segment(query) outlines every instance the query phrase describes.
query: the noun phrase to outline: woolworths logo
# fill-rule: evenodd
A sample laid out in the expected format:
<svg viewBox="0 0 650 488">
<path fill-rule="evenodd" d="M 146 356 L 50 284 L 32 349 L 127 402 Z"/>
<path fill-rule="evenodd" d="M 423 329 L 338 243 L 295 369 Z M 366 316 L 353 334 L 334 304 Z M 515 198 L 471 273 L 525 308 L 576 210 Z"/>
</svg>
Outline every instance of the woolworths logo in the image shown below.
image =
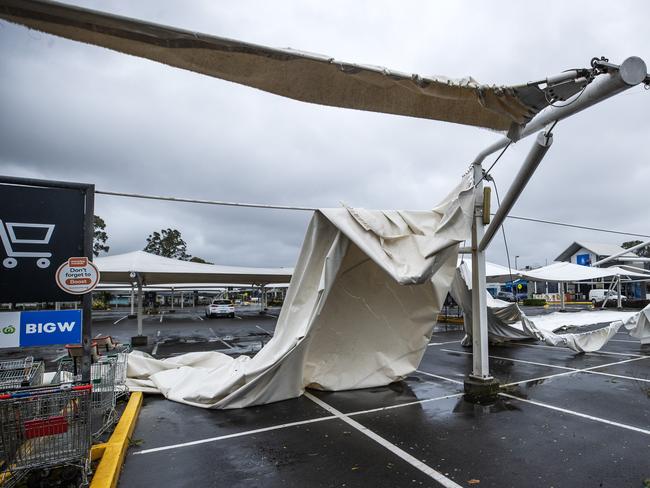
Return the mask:
<svg viewBox="0 0 650 488">
<path fill-rule="evenodd" d="M 16 332 L 16 328 L 14 326 L 10 325 L 3 328 L 2 329 L 2 333 L 5 334 L 10 335 L 8 334 L 13 334 Z"/>
</svg>

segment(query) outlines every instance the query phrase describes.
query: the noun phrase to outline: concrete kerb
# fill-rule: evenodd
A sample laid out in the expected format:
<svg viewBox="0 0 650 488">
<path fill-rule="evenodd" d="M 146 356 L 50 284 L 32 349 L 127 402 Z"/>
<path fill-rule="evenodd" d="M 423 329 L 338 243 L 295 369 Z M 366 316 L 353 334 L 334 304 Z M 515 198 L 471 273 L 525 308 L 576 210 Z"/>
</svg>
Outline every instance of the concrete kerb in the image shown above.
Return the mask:
<svg viewBox="0 0 650 488">
<path fill-rule="evenodd" d="M 122 466 L 131 437 L 133 433 L 140 409 L 142 404 L 143 396 L 142 392 L 132 392 L 129 401 L 115 429 L 108 442 L 93 446 L 91 452 L 91 459 L 94 460 L 101 458 L 90 484 L 90 488 L 116 488 Z"/>
</svg>

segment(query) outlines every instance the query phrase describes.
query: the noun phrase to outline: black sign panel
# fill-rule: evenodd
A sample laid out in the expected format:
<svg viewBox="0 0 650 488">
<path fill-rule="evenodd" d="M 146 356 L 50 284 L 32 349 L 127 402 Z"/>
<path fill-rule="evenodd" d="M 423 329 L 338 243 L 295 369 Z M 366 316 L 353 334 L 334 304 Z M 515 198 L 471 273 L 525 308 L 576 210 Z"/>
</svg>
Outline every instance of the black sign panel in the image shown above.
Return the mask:
<svg viewBox="0 0 650 488">
<path fill-rule="evenodd" d="M 74 301 L 79 300 L 78 296 L 67 294 L 56 285 L 55 274 L 59 266 L 70 257 L 84 256 L 84 228 L 85 192 L 80 189 L 23 186 L 0 183 L 0 302 Z"/>
</svg>

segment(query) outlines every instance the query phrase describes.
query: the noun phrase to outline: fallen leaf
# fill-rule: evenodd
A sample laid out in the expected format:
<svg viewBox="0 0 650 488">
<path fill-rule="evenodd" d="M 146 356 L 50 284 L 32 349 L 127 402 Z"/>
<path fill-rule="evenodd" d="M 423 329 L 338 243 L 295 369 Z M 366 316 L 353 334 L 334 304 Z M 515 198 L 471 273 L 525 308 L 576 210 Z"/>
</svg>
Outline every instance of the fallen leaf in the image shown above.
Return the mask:
<svg viewBox="0 0 650 488">
<path fill-rule="evenodd" d="M 480 480 L 476 479 L 470 479 L 469 481 L 468 479 L 468 484 L 473 485 L 479 484 L 480 482 Z"/>
</svg>

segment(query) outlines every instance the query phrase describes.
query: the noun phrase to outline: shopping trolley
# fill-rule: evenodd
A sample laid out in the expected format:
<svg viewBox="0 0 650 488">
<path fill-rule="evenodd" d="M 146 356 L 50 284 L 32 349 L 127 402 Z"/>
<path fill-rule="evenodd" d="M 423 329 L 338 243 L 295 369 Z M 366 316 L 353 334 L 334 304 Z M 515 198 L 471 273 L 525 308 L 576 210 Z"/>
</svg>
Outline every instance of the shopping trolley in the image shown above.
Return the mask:
<svg viewBox="0 0 650 488">
<path fill-rule="evenodd" d="M 48 245 L 56 225 L 54 224 L 20 223 L 14 222 L 4 222 L 0 219 L 0 240 L 5 248 L 6 258 L 1 262 L 5 268 L 15 268 L 18 264 L 17 258 L 38 258 L 36 262 L 37 266 L 42 269 L 48 268 L 50 265 L 51 252 L 43 251 L 15 251 L 13 245 Z M 39 229 L 44 232 L 43 237 L 39 239 L 29 238 L 21 238 L 16 235 L 16 229 Z"/>
<path fill-rule="evenodd" d="M 116 400 L 120 397 L 128 394 L 128 387 L 126 384 L 129 353 L 133 350 L 130 344 L 117 344 L 111 351 L 107 353 L 107 357 L 114 357 L 116 361 L 115 368 L 115 392 Z"/>
<path fill-rule="evenodd" d="M 115 422 L 117 416 L 115 408 L 116 400 L 115 374 L 117 361 L 117 357 L 100 357 L 98 361 L 91 365 L 91 384 L 92 388 L 91 403 L 91 415 L 92 435 L 96 437 L 100 435 Z M 81 374 L 72 358 L 63 358 L 59 363 L 53 382 L 59 384 L 81 382 Z"/>
<path fill-rule="evenodd" d="M 2 424 L 1 432 L 3 471 L 0 475 L 0 484 L 9 487 L 17 485 L 31 471 L 62 466 L 76 466 L 80 468 L 82 481 L 85 485 L 89 470 L 91 439 L 91 426 L 90 419 L 92 386 L 88 385 L 71 386 L 37 387 L 0 395 L 0 420 Z"/>
<path fill-rule="evenodd" d="M 0 361 L 0 391 L 9 390 L 27 386 L 37 386 L 42 384 L 44 373 L 44 364 L 40 361 L 34 361 L 33 357 L 29 356 L 19 360 L 10 360 Z"/>
</svg>

